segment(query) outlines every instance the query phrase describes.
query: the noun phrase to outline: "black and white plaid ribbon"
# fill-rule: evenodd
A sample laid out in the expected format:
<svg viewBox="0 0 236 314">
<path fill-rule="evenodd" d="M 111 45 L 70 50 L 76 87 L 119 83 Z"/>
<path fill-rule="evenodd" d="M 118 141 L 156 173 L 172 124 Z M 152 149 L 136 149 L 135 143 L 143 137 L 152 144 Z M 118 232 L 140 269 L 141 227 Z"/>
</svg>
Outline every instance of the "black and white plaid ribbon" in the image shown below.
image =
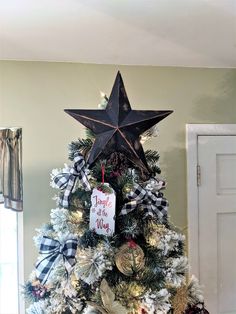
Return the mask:
<svg viewBox="0 0 236 314">
<path fill-rule="evenodd" d="M 149 215 L 154 216 L 155 213 L 157 215 L 159 219 L 161 219 L 167 215 L 169 205 L 167 199 L 163 198 L 162 193 L 157 193 L 157 194 L 145 189 L 141 186 L 139 184 L 135 183 L 134 185 L 134 189 L 126 195 L 128 201 L 123 207 L 121 211 L 120 215 L 125 215 L 129 213 L 135 209 L 138 205 L 142 205 L 143 208 L 146 212 L 146 216 Z"/>
<path fill-rule="evenodd" d="M 145 183 L 145 189 L 150 191 L 154 193 L 159 192 L 161 190 L 165 189 L 166 185 L 165 181 L 161 180 L 156 180 L 158 179 L 151 177 L 153 178 L 151 178 L 146 182 Z"/>
<path fill-rule="evenodd" d="M 74 164 L 72 168 L 71 166 L 70 172 L 66 173 L 61 173 L 54 177 L 54 182 L 57 186 L 57 187 L 61 189 L 65 189 L 63 197 L 60 202 L 61 206 L 65 208 L 68 208 L 69 204 L 69 197 L 75 185 L 77 179 L 79 180 L 83 187 L 86 191 L 90 191 L 91 189 L 87 176 L 88 173 L 89 175 L 89 171 L 86 165 L 83 155 L 78 152 L 76 152 L 74 158 Z"/>
<path fill-rule="evenodd" d="M 40 253 L 47 255 L 38 262 L 36 264 L 36 275 L 43 285 L 47 280 L 51 271 L 56 263 L 62 258 L 63 258 L 67 273 L 68 275 L 76 262 L 75 258 L 78 242 L 76 238 L 66 240 L 64 244 L 62 244 L 58 241 L 49 237 L 43 236 L 43 238 L 40 247 Z"/>
</svg>

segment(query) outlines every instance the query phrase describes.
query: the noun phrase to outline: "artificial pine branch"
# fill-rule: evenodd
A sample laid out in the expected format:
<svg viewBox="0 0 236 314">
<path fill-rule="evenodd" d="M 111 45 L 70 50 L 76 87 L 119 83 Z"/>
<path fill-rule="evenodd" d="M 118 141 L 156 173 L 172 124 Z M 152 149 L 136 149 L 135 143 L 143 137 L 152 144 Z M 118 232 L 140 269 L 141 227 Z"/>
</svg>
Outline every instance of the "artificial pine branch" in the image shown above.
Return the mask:
<svg viewBox="0 0 236 314">
<path fill-rule="evenodd" d="M 130 189 L 133 185 L 134 181 L 134 176 L 129 172 L 127 171 L 123 173 L 122 176 L 120 176 L 117 178 L 118 184 L 121 188 L 122 189 L 126 188 L 124 187 L 130 187 Z M 126 192 L 127 191 L 124 191 L 124 195 Z"/>
<path fill-rule="evenodd" d="M 146 150 L 145 153 L 146 159 L 149 166 L 150 171 L 151 175 L 151 176 L 155 176 L 156 174 L 160 174 L 161 172 L 161 170 L 157 164 L 157 163 L 159 159 L 159 153 L 157 151 L 151 150 Z"/>
<path fill-rule="evenodd" d="M 29 281 L 27 281 L 25 285 L 22 287 L 24 288 L 23 293 L 26 300 L 27 301 L 32 303 L 33 302 L 41 300 L 46 298 L 49 297 L 50 293 L 45 287 L 38 282 L 36 285 L 36 281 L 34 285 Z"/>
<path fill-rule="evenodd" d="M 147 287 L 150 287 L 153 291 L 162 289 L 164 287 L 165 283 L 165 275 L 164 277 L 162 268 L 160 268 L 158 264 L 152 265 L 147 265 L 146 263 L 144 272 L 142 273 L 141 280 L 140 280 L 143 285 Z"/>
<path fill-rule="evenodd" d="M 96 247 L 98 243 L 101 236 L 97 235 L 94 231 L 87 229 L 84 233 L 79 239 L 79 246 L 83 247 L 81 248 Z"/>
<path fill-rule="evenodd" d="M 91 205 L 91 191 L 85 191 L 81 189 L 77 188 L 75 192 L 70 196 L 70 207 L 67 209 L 70 211 L 75 211 L 82 208 L 87 212 L 90 209 Z"/>
<path fill-rule="evenodd" d="M 108 165 L 105 159 L 103 160 L 101 160 L 97 161 L 91 170 L 92 176 L 97 179 L 98 182 L 102 182 L 102 174 L 101 165 L 104 164 L 105 166 L 105 182 L 106 182 L 110 181 L 108 180 L 111 175 L 111 173 L 113 170 L 112 165 Z"/>
<path fill-rule="evenodd" d="M 145 156 L 148 163 L 157 163 L 159 159 L 159 157 L 160 157 L 158 152 L 153 150 L 146 150 L 145 152 Z"/>
<path fill-rule="evenodd" d="M 87 128 L 85 128 L 85 130 L 86 138 L 92 140 L 93 142 L 96 137 L 94 133 L 92 132 L 93 131 Z"/>
<path fill-rule="evenodd" d="M 78 151 L 84 155 L 85 157 L 86 158 L 93 144 L 93 141 L 89 138 L 85 138 L 87 139 L 79 139 L 76 141 L 72 141 L 69 145 L 69 159 L 72 160 L 74 159 L 74 156 L 75 152 L 79 152 Z"/>
<path fill-rule="evenodd" d="M 155 165 L 151 164 L 151 166 L 149 163 L 149 168 L 152 176 L 156 176 L 154 175 L 162 173 L 161 172 L 161 170 L 157 165 L 153 164 Z"/>
</svg>

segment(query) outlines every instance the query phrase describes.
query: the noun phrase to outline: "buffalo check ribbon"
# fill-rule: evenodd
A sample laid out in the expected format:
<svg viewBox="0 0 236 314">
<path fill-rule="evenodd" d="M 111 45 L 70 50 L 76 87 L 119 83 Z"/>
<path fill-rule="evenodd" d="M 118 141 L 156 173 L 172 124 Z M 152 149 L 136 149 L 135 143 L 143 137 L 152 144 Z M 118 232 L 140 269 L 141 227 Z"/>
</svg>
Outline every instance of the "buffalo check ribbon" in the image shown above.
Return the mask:
<svg viewBox="0 0 236 314">
<path fill-rule="evenodd" d="M 168 206 L 169 206 L 168 202 L 162 195 L 162 193 L 154 193 L 148 190 L 145 190 L 143 187 L 136 183 L 134 183 L 134 189 L 126 195 L 128 202 L 124 204 L 124 205 L 121 211 L 120 215 L 125 215 L 129 213 L 135 209 L 138 205 L 142 205 L 143 208 L 146 212 L 146 216 L 150 215 L 152 216 L 157 215 L 159 219 L 163 218 L 167 215 L 168 211 Z"/>
<path fill-rule="evenodd" d="M 75 185 L 77 179 L 78 179 L 82 186 L 86 191 L 90 191 L 91 189 L 87 176 L 88 173 L 89 175 L 89 171 L 86 165 L 83 155 L 78 152 L 76 152 L 74 158 L 74 163 L 69 172 L 67 173 L 61 173 L 54 177 L 54 182 L 60 190 L 65 190 L 62 198 L 60 201 L 61 206 L 65 208 L 69 208 L 69 197 L 72 192 Z"/>
<path fill-rule="evenodd" d="M 65 243 L 62 244 L 57 240 L 44 236 L 43 235 L 42 241 L 40 245 L 40 253 L 47 255 L 37 262 L 35 266 L 36 268 L 36 277 L 40 280 L 42 284 L 45 284 L 49 276 L 51 271 L 59 260 L 63 257 L 65 268 L 68 274 L 69 274 L 76 262 L 75 258 L 78 242 L 78 240 L 74 238 L 66 240 Z"/>
</svg>

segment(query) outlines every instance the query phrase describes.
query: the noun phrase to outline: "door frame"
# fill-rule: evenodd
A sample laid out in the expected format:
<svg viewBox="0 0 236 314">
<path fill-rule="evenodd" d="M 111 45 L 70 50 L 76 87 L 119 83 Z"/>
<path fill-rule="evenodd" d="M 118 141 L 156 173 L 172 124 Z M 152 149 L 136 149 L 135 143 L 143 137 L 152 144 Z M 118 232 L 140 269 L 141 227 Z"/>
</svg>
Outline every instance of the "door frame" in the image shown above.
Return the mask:
<svg viewBox="0 0 236 314">
<path fill-rule="evenodd" d="M 187 207 L 188 229 L 188 252 L 189 258 L 190 272 L 194 274 L 199 278 L 199 258 L 200 260 L 199 251 L 199 210 L 197 178 L 198 152 L 198 136 L 209 135 L 215 136 L 220 135 L 236 135 L 236 124 L 186 124 L 186 144 L 187 166 Z"/>
<path fill-rule="evenodd" d="M 24 272 L 24 230 L 23 226 L 24 222 L 24 213 L 22 212 L 18 212 L 17 215 L 17 231 L 18 259 L 18 304 L 19 314 L 21 314 L 25 313 L 25 300 L 23 296 L 22 297 L 21 288 L 25 285 Z"/>
</svg>

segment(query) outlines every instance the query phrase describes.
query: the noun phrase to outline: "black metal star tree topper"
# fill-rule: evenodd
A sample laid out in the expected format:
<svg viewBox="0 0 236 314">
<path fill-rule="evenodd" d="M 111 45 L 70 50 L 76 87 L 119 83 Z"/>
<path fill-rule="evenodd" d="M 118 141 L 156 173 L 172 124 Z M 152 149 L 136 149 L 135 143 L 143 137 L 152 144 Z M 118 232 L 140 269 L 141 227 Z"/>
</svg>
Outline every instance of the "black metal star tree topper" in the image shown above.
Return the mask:
<svg viewBox="0 0 236 314">
<path fill-rule="evenodd" d="M 145 156 L 140 140 L 140 135 L 147 130 L 159 122 L 174 111 L 168 110 L 161 110 L 157 111 L 149 110 L 132 110 L 128 99 L 120 72 L 118 72 L 105 110 L 97 109 L 98 110 L 88 109 L 65 109 L 66 112 L 92 131 L 97 136 L 90 151 L 87 161 L 90 167 L 98 160 L 101 155 L 107 155 L 112 153 L 110 152 L 118 152 L 122 153 L 136 166 L 140 167 L 144 172 L 149 173 L 147 162 Z"/>
</svg>

